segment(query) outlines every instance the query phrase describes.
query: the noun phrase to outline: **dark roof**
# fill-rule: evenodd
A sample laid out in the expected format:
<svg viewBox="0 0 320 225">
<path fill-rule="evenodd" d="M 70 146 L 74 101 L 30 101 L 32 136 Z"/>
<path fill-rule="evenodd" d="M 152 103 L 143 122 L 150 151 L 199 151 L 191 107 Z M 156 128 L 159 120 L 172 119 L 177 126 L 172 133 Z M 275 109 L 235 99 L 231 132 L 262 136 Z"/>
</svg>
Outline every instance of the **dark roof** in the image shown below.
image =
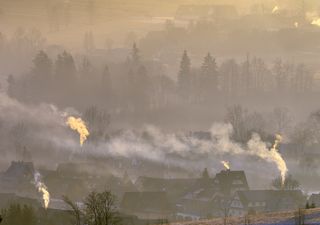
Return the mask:
<svg viewBox="0 0 320 225">
<path fill-rule="evenodd" d="M 138 211 L 149 212 L 170 212 L 174 209 L 173 208 L 169 201 L 165 192 L 129 192 L 125 193 L 120 206 L 122 210 Z"/>
<path fill-rule="evenodd" d="M 309 199 L 309 203 L 311 204 L 314 203 L 318 208 L 320 205 L 320 193 L 316 194 L 312 194 Z"/>
<path fill-rule="evenodd" d="M 170 198 L 176 196 L 180 196 L 182 195 L 191 189 L 195 184 L 199 183 L 200 178 L 194 179 L 167 179 L 161 178 L 143 177 L 139 177 L 135 183 L 135 184 L 140 191 L 164 192 L 167 192 L 170 196 Z"/>
<path fill-rule="evenodd" d="M 237 194 L 238 195 L 240 200 L 245 207 L 249 207 L 248 206 L 249 203 L 258 202 L 265 202 L 266 204 L 265 209 L 268 211 L 276 211 L 280 209 L 284 204 L 288 204 L 290 207 L 294 208 L 299 205 L 303 204 L 305 199 L 301 191 L 299 190 L 249 190 L 247 191 L 238 191 Z"/>
<path fill-rule="evenodd" d="M 34 171 L 34 167 L 32 162 L 14 161 L 12 161 L 10 166 L 3 174 L 4 177 L 9 178 L 21 179 L 33 177 Z"/>
<path fill-rule="evenodd" d="M 30 198 L 18 196 L 12 193 L 0 193 L 0 208 L 2 209 L 7 207 L 12 203 L 17 203 L 29 205 L 34 207 L 39 208 L 41 207 L 41 203 L 38 200 Z"/>
<path fill-rule="evenodd" d="M 230 189 L 233 188 L 237 187 L 246 189 L 250 189 L 249 188 L 246 176 L 244 171 L 236 171 L 228 170 L 224 170 L 219 173 L 216 174 L 215 180 L 215 184 L 217 184 L 220 188 L 220 190 L 224 193 L 230 193 Z"/>
</svg>

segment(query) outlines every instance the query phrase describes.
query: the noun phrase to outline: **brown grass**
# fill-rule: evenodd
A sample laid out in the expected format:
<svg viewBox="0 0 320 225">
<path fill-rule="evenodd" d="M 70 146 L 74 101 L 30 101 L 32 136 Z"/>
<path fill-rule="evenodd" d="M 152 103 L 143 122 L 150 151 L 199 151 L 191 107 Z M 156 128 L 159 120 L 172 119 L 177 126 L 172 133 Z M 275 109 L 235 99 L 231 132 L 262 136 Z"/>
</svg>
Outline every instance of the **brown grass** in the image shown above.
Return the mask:
<svg viewBox="0 0 320 225">
<path fill-rule="evenodd" d="M 290 219 L 294 217 L 296 212 L 297 211 L 283 211 L 285 212 L 269 213 L 261 213 L 249 216 L 250 223 L 252 224 L 269 223 L 273 223 L 282 221 Z M 223 225 L 223 218 L 216 218 L 218 219 L 203 220 L 197 221 L 177 222 L 170 224 L 173 225 Z M 228 217 L 227 220 L 227 225 L 235 225 L 244 224 L 244 217 Z M 306 215 L 314 213 L 320 213 L 320 208 L 315 208 L 317 209 L 309 209 L 304 211 Z M 315 219 L 311 221 L 314 222 L 320 221 L 320 217 L 319 219 Z"/>
</svg>

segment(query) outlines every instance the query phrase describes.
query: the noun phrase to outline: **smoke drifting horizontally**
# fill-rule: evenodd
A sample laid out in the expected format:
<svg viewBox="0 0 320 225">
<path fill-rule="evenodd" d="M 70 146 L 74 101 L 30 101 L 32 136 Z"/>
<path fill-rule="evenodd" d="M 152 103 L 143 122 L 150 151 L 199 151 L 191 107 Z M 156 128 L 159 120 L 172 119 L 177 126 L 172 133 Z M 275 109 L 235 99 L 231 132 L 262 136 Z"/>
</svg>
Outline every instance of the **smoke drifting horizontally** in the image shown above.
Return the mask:
<svg viewBox="0 0 320 225">
<path fill-rule="evenodd" d="M 215 123 L 209 131 L 211 135 L 211 139 L 202 139 L 184 134 L 170 133 L 166 133 L 153 126 L 147 126 L 140 130 L 132 130 L 128 129 L 119 134 L 113 136 L 106 141 L 102 141 L 93 144 L 89 142 L 83 147 L 89 150 L 86 154 L 102 157 L 117 157 L 135 160 L 149 161 L 170 166 L 179 167 L 187 171 L 201 171 L 205 164 L 214 166 L 220 164 L 220 160 L 227 155 L 233 157 L 238 160 L 239 156 L 258 157 L 266 162 L 275 163 L 282 176 L 283 180 L 288 169 L 284 160 L 276 148 L 280 142 L 280 137 L 278 137 L 275 145 L 270 149 L 267 143 L 261 140 L 259 134 L 253 134 L 250 140 L 245 144 L 241 144 L 232 140 L 233 128 L 231 124 L 219 123 Z M 68 112 L 64 113 L 53 106 L 48 105 L 44 105 L 37 107 L 30 107 L 10 98 L 6 95 L 0 94 L 0 107 L 1 115 L 6 115 L 6 123 L 17 121 L 22 118 L 38 129 L 30 129 L 29 134 L 34 147 L 37 143 L 40 146 L 52 146 L 58 151 L 62 151 L 61 154 L 66 155 L 66 153 L 73 154 L 75 149 L 78 144 L 66 128 L 65 123 L 66 115 L 75 114 L 75 112 Z M 83 127 L 74 126 L 75 130 L 80 129 L 80 144 L 83 144 L 89 134 L 89 132 L 84 125 L 84 121 L 72 117 L 68 117 L 72 125 L 74 121 L 79 122 Z M 49 160 L 51 152 L 45 154 Z M 250 164 L 251 161 L 246 161 L 245 165 Z M 274 174 L 269 174 L 269 177 L 274 177 Z M 241 165 L 235 167 L 242 169 Z M 258 170 L 253 173 L 261 172 Z"/>
</svg>

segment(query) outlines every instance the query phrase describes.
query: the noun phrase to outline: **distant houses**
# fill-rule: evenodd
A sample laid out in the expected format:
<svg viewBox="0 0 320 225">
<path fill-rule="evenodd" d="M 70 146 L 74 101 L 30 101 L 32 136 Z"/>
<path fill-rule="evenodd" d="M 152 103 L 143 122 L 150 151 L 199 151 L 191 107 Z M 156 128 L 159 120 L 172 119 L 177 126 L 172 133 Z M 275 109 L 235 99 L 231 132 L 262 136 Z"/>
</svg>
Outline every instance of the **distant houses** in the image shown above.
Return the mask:
<svg viewBox="0 0 320 225">
<path fill-rule="evenodd" d="M 176 217 L 175 219 L 180 220 L 180 219 L 193 220 L 211 217 L 218 217 L 224 215 L 225 209 L 229 207 L 229 203 L 233 195 L 238 191 L 249 190 L 248 183 L 244 171 L 232 171 L 228 170 L 219 172 L 214 178 L 209 177 L 207 170 L 205 169 L 201 177 L 188 179 L 165 179 L 161 178 L 139 177 L 135 183 L 138 189 L 143 192 L 157 191 L 160 192 L 166 192 L 171 202 L 175 207 Z"/>
<path fill-rule="evenodd" d="M 174 217 L 175 210 L 173 206 L 167 197 L 166 192 L 129 192 L 125 193 L 120 205 L 121 213 L 129 215 L 134 215 L 141 219 L 153 220 L 162 219 L 170 219 Z"/>
<path fill-rule="evenodd" d="M 239 191 L 236 193 L 231 201 L 228 214 L 231 216 L 241 216 L 245 215 L 249 213 L 263 213 L 293 210 L 304 207 L 306 200 L 303 194 L 300 190 L 248 190 L 246 191 Z"/>
<path fill-rule="evenodd" d="M 141 176 L 133 183 L 126 172 L 123 177 L 116 177 L 112 175 L 98 176 L 90 175 L 76 169 L 75 165 L 60 165 L 57 170 L 52 171 L 40 170 L 43 176 L 43 180 L 48 187 L 52 198 L 48 209 L 53 213 L 70 210 L 60 198 L 65 195 L 78 202 L 91 191 L 108 190 L 117 195 L 119 212 L 127 219 L 147 223 L 151 221 L 170 221 L 195 220 L 228 216 L 243 216 L 252 213 L 260 213 L 293 210 L 305 207 L 306 203 L 306 198 L 300 190 L 250 190 L 245 171 L 223 170 L 211 177 L 206 168 L 198 178 L 158 178 Z M 30 204 L 41 209 L 41 197 L 32 183 L 35 169 L 32 162 L 12 162 L 8 169 L 0 174 L 0 189 L 2 193 L 18 193 L 31 198 L 19 197 L 14 194 L 0 194 L 0 208 L 5 206 L 8 202 L 13 200 Z M 320 207 L 320 194 L 313 194 L 309 199 L 309 203 Z"/>
<path fill-rule="evenodd" d="M 316 207 L 320 207 L 320 193 L 316 194 L 312 194 L 309 199 L 308 202 L 310 205 L 314 205 Z"/>
</svg>

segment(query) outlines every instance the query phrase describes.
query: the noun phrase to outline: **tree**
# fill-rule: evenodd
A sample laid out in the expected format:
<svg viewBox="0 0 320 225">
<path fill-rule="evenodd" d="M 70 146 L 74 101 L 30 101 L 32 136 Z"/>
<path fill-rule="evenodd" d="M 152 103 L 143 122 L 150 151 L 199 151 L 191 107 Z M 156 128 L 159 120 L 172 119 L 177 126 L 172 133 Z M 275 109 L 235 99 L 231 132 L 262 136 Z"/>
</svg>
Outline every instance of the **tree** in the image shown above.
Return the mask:
<svg viewBox="0 0 320 225">
<path fill-rule="evenodd" d="M 275 78 L 276 88 L 277 91 L 282 92 L 286 90 L 287 78 L 282 61 L 281 59 L 277 59 L 274 64 L 273 70 Z"/>
<path fill-rule="evenodd" d="M 136 44 L 137 43 L 134 43 L 131 51 L 131 55 L 130 58 L 133 66 L 136 67 L 140 65 L 140 52 Z"/>
<path fill-rule="evenodd" d="M 240 71 L 239 66 L 235 60 L 231 59 L 232 60 L 228 60 L 222 63 L 219 74 L 221 75 L 221 82 L 222 90 L 228 95 L 236 94 L 240 92 L 241 89 L 239 84 L 241 80 L 240 79 Z"/>
<path fill-rule="evenodd" d="M 295 180 L 292 176 L 291 174 L 287 176 L 283 185 L 282 184 L 282 179 L 281 177 L 275 178 L 272 182 L 272 187 L 273 187 L 278 190 L 297 190 L 300 186 L 300 185 L 299 181 Z"/>
<path fill-rule="evenodd" d="M 84 119 L 88 124 L 89 129 L 91 134 L 90 133 L 89 139 L 94 141 L 102 137 L 104 137 L 106 131 L 110 123 L 110 116 L 106 111 L 102 110 L 95 106 L 90 106 L 92 107 L 87 108 L 85 112 L 84 113 Z"/>
<path fill-rule="evenodd" d="M 37 218 L 34 209 L 30 206 L 26 205 L 22 205 L 15 203 L 11 203 L 8 208 L 4 209 L 3 209 L 1 213 L 4 219 L 3 220 L 3 224 L 6 225 L 22 225 L 20 224 L 27 225 L 36 225 L 37 223 Z"/>
<path fill-rule="evenodd" d="M 43 51 L 41 50 L 35 57 L 33 60 L 33 66 L 32 73 L 38 78 L 48 78 L 51 76 L 52 68 L 52 62 L 48 55 Z"/>
<path fill-rule="evenodd" d="M 103 99 L 110 100 L 111 100 L 112 90 L 112 80 L 110 74 L 109 68 L 106 64 L 102 72 L 101 77 L 101 94 L 103 98 Z"/>
<path fill-rule="evenodd" d="M 209 178 L 209 174 L 207 169 L 206 167 L 202 173 L 202 178 L 204 179 L 208 179 Z"/>
<path fill-rule="evenodd" d="M 275 131 L 281 134 L 290 127 L 291 119 L 289 114 L 289 110 L 287 108 L 283 107 L 278 107 L 274 108 L 272 116 L 275 124 Z"/>
<path fill-rule="evenodd" d="M 65 51 L 63 53 L 58 55 L 55 64 L 55 76 L 58 81 L 63 82 L 71 82 L 74 78 L 76 73 L 76 69 L 73 57 L 71 54 Z"/>
<path fill-rule="evenodd" d="M 110 191 L 105 191 L 100 193 L 95 192 L 91 192 L 86 198 L 84 202 L 84 209 L 80 210 L 78 206 L 66 197 L 64 197 L 64 201 L 70 206 L 73 211 L 73 215 L 75 216 L 76 224 L 78 225 L 82 224 L 93 225 L 117 225 L 120 221 L 116 207 L 116 201 L 115 197 Z"/>
<path fill-rule="evenodd" d="M 304 93 L 312 90 L 313 76 L 309 70 L 308 70 L 304 64 L 299 64 L 295 69 L 292 81 L 292 88 L 294 92 L 299 93 Z"/>
<path fill-rule="evenodd" d="M 202 92 L 202 96 L 206 98 L 210 98 L 218 89 L 218 75 L 217 66 L 214 58 L 208 53 L 206 57 L 204 59 L 203 63 L 201 67 L 200 80 L 200 89 Z"/>
<path fill-rule="evenodd" d="M 233 136 L 234 140 L 241 142 L 243 142 L 243 143 L 247 141 L 248 135 L 246 124 L 246 119 L 248 114 L 246 109 L 239 105 L 233 105 L 235 106 L 228 107 L 225 119 L 226 122 L 230 123 L 233 127 Z"/>
<path fill-rule="evenodd" d="M 81 223 L 83 215 L 82 212 L 78 206 L 78 205 L 71 201 L 67 196 L 63 196 L 63 201 L 68 205 L 71 207 L 73 216 L 74 216 L 75 221 L 74 222 L 75 225 L 80 225 L 83 223 Z"/>
<path fill-rule="evenodd" d="M 184 97 L 188 96 L 189 92 L 190 92 L 191 78 L 191 62 L 189 57 L 187 51 L 184 51 L 180 64 L 180 68 L 178 76 L 178 84 L 180 91 Z"/>
<path fill-rule="evenodd" d="M 13 139 L 13 142 L 15 146 L 16 153 L 19 158 L 23 155 L 23 150 L 26 145 L 28 130 L 26 124 L 23 122 L 18 122 L 17 124 L 13 126 L 10 133 Z"/>
</svg>

